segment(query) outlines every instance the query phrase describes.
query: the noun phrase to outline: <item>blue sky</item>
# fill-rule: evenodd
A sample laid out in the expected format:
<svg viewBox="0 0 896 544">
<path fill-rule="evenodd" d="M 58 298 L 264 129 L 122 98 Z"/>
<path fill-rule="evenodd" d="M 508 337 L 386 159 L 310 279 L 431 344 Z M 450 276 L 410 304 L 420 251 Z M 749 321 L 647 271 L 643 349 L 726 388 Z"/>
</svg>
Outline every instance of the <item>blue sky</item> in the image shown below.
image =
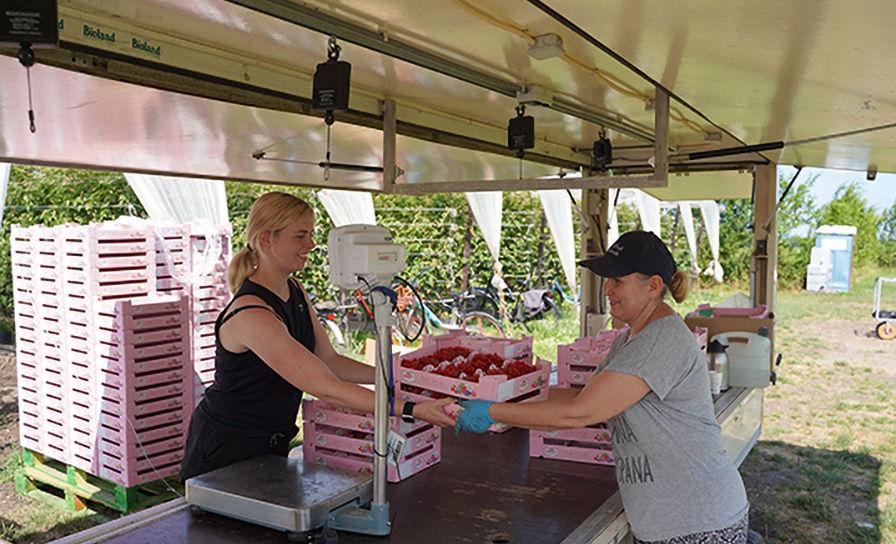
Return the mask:
<svg viewBox="0 0 896 544">
<path fill-rule="evenodd" d="M 866 181 L 864 172 L 847 171 L 806 167 L 800 174 L 795 186 L 808 179 L 815 174 L 820 174 L 812 189 L 815 204 L 819 207 L 831 201 L 836 190 L 840 187 L 853 181 L 857 182 L 863 196 L 867 202 L 876 208 L 880 212 L 892 206 L 896 200 L 896 174 L 890 174 L 878 173 L 875 181 L 871 182 Z M 781 165 L 777 170 L 779 179 L 784 177 L 788 182 L 796 171 L 794 167 Z"/>
</svg>

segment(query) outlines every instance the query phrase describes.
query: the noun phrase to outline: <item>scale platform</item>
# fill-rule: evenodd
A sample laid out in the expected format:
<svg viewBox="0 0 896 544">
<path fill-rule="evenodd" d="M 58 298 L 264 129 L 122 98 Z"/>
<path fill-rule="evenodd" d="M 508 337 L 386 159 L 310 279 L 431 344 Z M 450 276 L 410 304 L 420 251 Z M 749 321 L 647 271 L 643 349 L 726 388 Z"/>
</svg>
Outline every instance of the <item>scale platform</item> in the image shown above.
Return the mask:
<svg viewBox="0 0 896 544">
<path fill-rule="evenodd" d="M 324 527 L 332 511 L 351 504 L 362 506 L 372 502 L 373 481 L 370 475 L 340 471 L 323 466 L 303 463 L 302 458 L 288 458 L 270 455 L 265 455 L 243 461 L 191 478 L 185 482 L 186 498 L 187 503 L 202 510 L 291 533 L 305 533 Z"/>
</svg>

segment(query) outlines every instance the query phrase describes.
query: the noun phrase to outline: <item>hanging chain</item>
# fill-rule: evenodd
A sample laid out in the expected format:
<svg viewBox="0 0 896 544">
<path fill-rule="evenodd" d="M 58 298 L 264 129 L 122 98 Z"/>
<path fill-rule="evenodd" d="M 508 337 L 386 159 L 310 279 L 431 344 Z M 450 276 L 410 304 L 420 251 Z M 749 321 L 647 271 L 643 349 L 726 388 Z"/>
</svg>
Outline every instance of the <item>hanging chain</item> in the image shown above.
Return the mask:
<svg viewBox="0 0 896 544">
<path fill-rule="evenodd" d="M 336 36 L 330 36 L 328 42 L 328 46 L 327 55 L 329 61 L 334 61 L 338 60 L 341 50 L 341 46 L 339 46 L 336 40 Z"/>
<path fill-rule="evenodd" d="M 327 123 L 326 153 L 325 156 L 325 164 L 323 177 L 325 181 L 329 181 L 330 172 L 331 156 L 331 125 Z"/>
</svg>

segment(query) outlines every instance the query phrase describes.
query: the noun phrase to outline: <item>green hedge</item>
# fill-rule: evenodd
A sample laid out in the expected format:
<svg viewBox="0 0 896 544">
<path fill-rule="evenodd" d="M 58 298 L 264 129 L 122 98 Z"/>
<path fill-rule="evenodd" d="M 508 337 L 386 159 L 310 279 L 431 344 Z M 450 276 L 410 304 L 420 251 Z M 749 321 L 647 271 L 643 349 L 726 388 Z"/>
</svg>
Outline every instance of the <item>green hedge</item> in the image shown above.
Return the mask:
<svg viewBox="0 0 896 544">
<path fill-rule="evenodd" d="M 473 222 L 463 194 L 444 194 L 419 197 L 374 194 L 378 221 L 391 229 L 397 241 L 408 247 L 409 268 L 405 275 L 419 285 L 425 298 L 441 297 L 462 289 L 465 266 L 469 266 L 469 284 L 484 286 L 492 274 L 491 258 L 480 232 Z M 113 219 L 124 214 L 145 217 L 145 212 L 121 173 L 13 165 L 0 243 L 0 310 L 7 316 L 12 314 L 12 293 L 9 247 L 9 226 L 13 224 L 32 225 L 54 225 L 68 222 L 87 223 Z M 884 266 L 896 265 L 896 204 L 879 217 L 858 193 L 857 187 L 848 185 L 838 192 L 834 201 L 821 209 L 814 208 L 810 196 L 811 180 L 794 188 L 783 203 L 777 219 L 779 232 L 788 234 L 779 236 L 779 281 L 783 287 L 802 288 L 815 228 L 821 221 L 859 225 L 857 266 L 879 263 Z M 511 286 L 528 279 L 534 285 L 548 285 L 553 278 L 562 278 L 562 270 L 549 232 L 543 222 L 540 201 L 531 192 L 505 193 L 501 256 L 504 275 Z M 336 296 L 327 279 L 326 238 L 332 223 L 311 190 L 227 181 L 228 207 L 234 231 L 233 248 L 243 247 L 247 211 L 257 196 L 271 190 L 285 190 L 305 198 L 315 208 L 318 217 L 316 237 L 319 245 L 302 277 L 309 289 L 327 300 Z M 752 205 L 749 200 L 728 200 L 721 203 L 720 247 L 727 281 L 747 282 L 752 248 Z M 673 248 L 679 266 L 687 270 L 690 260 L 683 227 L 674 230 L 675 210 L 664 210 L 661 218 L 664 237 Z M 701 270 L 707 268 L 711 254 L 698 209 L 693 210 L 698 233 Z M 616 212 L 622 232 L 640 227 L 637 213 L 631 206 L 621 205 Z M 792 234 L 802 224 L 807 235 Z M 574 221 L 577 240 L 580 222 Z M 467 257 L 463 251 L 468 242 L 470 251 Z M 780 193 L 787 180 L 779 180 Z"/>
</svg>

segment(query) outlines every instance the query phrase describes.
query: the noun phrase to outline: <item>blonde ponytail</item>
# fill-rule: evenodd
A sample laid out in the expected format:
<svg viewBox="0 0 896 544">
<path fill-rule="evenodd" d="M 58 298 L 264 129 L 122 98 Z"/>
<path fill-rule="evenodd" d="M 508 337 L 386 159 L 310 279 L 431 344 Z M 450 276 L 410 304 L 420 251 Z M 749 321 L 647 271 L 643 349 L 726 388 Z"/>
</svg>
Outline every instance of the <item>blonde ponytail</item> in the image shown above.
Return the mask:
<svg viewBox="0 0 896 544">
<path fill-rule="evenodd" d="M 313 212 L 309 204 L 300 198 L 284 192 L 270 192 L 261 196 L 253 203 L 248 216 L 246 231 L 246 246 L 235 254 L 228 267 L 227 274 L 228 286 L 233 294 L 240 288 L 245 280 L 257 269 L 259 262 L 259 253 L 261 249 L 260 238 L 261 233 L 266 231 L 274 235 L 306 213 Z"/>
<path fill-rule="evenodd" d="M 674 274 L 670 283 L 669 288 L 672 297 L 676 302 L 681 303 L 686 299 L 689 291 L 689 277 L 685 273 L 678 269 Z"/>
<path fill-rule="evenodd" d="M 257 266 L 257 259 L 248 245 L 236 253 L 228 266 L 227 273 L 227 282 L 231 293 L 235 293 L 246 279 L 253 273 Z"/>
</svg>

